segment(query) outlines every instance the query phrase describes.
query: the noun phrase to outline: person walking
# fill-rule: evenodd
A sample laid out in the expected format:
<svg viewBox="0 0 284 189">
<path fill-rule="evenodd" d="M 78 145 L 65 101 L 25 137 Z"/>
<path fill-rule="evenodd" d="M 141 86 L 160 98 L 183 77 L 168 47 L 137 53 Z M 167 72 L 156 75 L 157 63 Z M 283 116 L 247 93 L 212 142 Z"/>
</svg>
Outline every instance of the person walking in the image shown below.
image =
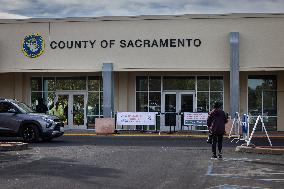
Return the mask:
<svg viewBox="0 0 284 189">
<path fill-rule="evenodd" d="M 228 119 L 227 115 L 222 109 L 222 104 L 219 102 L 215 102 L 213 108 L 213 110 L 209 113 L 207 121 L 207 124 L 210 135 L 211 133 L 212 143 L 212 159 L 217 159 L 217 157 L 220 159 L 222 159 L 222 148 L 223 136 L 225 133 L 225 123 L 227 123 Z M 216 146 L 218 142 L 218 157 L 216 154 Z"/>
</svg>

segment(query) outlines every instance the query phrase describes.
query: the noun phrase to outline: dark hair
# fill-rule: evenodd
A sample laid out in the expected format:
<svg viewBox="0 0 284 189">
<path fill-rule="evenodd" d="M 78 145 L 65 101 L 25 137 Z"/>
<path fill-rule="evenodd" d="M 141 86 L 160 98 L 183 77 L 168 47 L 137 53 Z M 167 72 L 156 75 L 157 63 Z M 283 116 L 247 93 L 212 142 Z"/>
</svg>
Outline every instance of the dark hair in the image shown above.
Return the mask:
<svg viewBox="0 0 284 189">
<path fill-rule="evenodd" d="M 216 101 L 216 103 L 215 101 L 213 107 L 216 109 L 220 109 L 222 107 L 222 103 Z"/>
<path fill-rule="evenodd" d="M 43 103 L 43 98 L 41 97 L 39 97 L 38 100 L 39 103 Z"/>
</svg>

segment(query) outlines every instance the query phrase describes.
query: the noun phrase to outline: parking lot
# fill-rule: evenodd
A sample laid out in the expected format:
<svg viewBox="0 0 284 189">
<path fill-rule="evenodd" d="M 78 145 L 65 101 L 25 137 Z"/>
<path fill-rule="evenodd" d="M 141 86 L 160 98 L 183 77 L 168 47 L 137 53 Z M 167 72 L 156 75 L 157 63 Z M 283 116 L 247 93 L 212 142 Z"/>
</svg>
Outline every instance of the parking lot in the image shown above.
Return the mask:
<svg viewBox="0 0 284 189">
<path fill-rule="evenodd" d="M 223 152 L 224 156 L 224 160 L 211 160 L 211 147 L 206 143 L 204 138 L 198 138 L 178 136 L 162 137 L 144 136 L 64 136 L 49 143 L 41 143 L 29 144 L 29 150 L 5 152 L 0 152 L 0 188 L 49 188 L 47 189 L 58 188 L 66 189 L 73 188 L 123 188 L 231 188 L 283 188 L 284 180 L 284 155 L 269 155 L 249 153 L 243 153 L 235 152 L 235 148 L 238 144 L 232 143 L 226 138 Z M 284 139 L 273 139 L 272 142 L 276 144 L 283 144 Z M 266 144 L 265 139 L 258 139 L 254 142 L 260 144 Z"/>
</svg>

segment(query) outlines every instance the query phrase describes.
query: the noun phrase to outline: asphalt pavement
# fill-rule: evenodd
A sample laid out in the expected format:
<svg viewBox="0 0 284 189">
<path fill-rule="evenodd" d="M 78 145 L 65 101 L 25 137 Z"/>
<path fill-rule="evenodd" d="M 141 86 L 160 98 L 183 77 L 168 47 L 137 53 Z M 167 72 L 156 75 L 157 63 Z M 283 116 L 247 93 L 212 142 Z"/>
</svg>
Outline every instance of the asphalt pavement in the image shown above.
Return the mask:
<svg viewBox="0 0 284 189">
<path fill-rule="evenodd" d="M 185 136 L 72 136 L 64 136 L 47 143 L 39 143 L 29 144 L 29 149 L 20 151 L 0 152 L 0 188 L 6 189 L 19 188 L 61 189 L 110 188 L 182 188 L 227 188 L 231 189 L 236 188 L 279 188 L 283 188 L 284 180 L 284 155 L 276 155 L 235 152 L 235 147 L 241 143 L 232 142 L 228 139 L 224 139 L 223 160 L 211 160 L 211 147 L 205 142 L 205 138 L 200 138 Z M 263 138 L 256 138 L 254 142 L 260 145 L 264 145 L 268 142 Z M 278 139 L 274 138 L 272 142 L 279 145 L 284 144 L 284 139 Z"/>
</svg>

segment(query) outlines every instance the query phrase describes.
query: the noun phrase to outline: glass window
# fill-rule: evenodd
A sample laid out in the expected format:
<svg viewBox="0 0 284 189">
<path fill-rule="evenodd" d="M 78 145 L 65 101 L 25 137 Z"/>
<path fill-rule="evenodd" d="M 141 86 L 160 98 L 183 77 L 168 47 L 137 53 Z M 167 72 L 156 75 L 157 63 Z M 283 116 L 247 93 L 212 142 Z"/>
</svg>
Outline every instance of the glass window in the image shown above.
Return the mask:
<svg viewBox="0 0 284 189">
<path fill-rule="evenodd" d="M 250 115 L 254 116 L 261 115 L 262 110 L 262 106 L 261 102 L 262 96 L 261 91 L 257 90 L 252 89 L 254 88 L 248 87 L 248 110 Z"/>
<path fill-rule="evenodd" d="M 159 92 L 150 92 L 149 95 L 149 111 L 152 112 L 160 112 L 161 110 L 161 93 Z"/>
<path fill-rule="evenodd" d="M 84 77 L 58 77 L 56 81 L 57 89 L 58 90 L 86 90 L 86 78 Z"/>
<path fill-rule="evenodd" d="M 249 76 L 248 83 L 248 110 L 251 115 L 256 115 L 254 116 L 265 114 L 273 116 L 277 116 L 277 93 L 276 91 L 277 87 L 276 76 Z"/>
<path fill-rule="evenodd" d="M 155 77 L 151 76 L 150 78 L 149 76 L 149 91 L 161 91 L 161 77 Z"/>
<path fill-rule="evenodd" d="M 103 79 L 101 77 L 100 82 L 100 91 L 103 91 Z"/>
<path fill-rule="evenodd" d="M 137 76 L 136 79 L 136 91 L 148 91 L 148 77 L 146 76 Z"/>
<path fill-rule="evenodd" d="M 268 75 L 264 76 L 249 76 L 248 85 L 251 89 L 255 90 L 259 89 L 268 90 L 276 90 L 277 88 L 277 80 L 276 76 L 273 76 Z"/>
<path fill-rule="evenodd" d="M 277 80 L 276 76 L 266 75 L 264 76 L 249 76 L 248 79 L 248 111 L 251 116 L 252 120 L 256 119 L 258 115 L 262 115 L 264 123 L 267 129 L 268 130 L 273 131 L 277 130 Z M 262 128 L 260 125 L 260 129 Z"/>
<path fill-rule="evenodd" d="M 87 122 L 88 120 L 88 128 L 94 128 L 95 118 L 102 117 L 101 115 L 103 115 L 103 92 L 102 77 L 100 76 L 91 76 L 89 77 L 88 78 L 88 91 L 89 91 L 88 95 L 87 112 L 87 116 L 89 116 Z"/>
<path fill-rule="evenodd" d="M 145 76 L 137 76 L 136 79 L 136 111 L 141 112 L 149 112 L 147 111 L 154 112 L 160 112 L 161 110 L 161 76 L 149 76 L 151 77 Z M 149 91 L 148 88 L 148 83 L 149 85 Z"/>
<path fill-rule="evenodd" d="M 214 102 L 217 101 L 222 103 L 222 110 L 223 108 L 223 93 L 221 92 L 210 92 L 210 105 L 212 110 L 213 108 Z"/>
<path fill-rule="evenodd" d="M 200 91 L 209 91 L 209 77 L 207 76 L 198 76 L 197 79 L 197 90 Z"/>
<path fill-rule="evenodd" d="M 263 118 L 264 124 L 267 130 L 270 131 L 276 131 L 277 129 L 277 117 L 268 117 L 270 116 L 266 117 L 264 116 Z"/>
<path fill-rule="evenodd" d="M 87 128 L 90 129 L 95 129 L 95 122 L 96 116 L 87 116 Z"/>
<path fill-rule="evenodd" d="M 165 76 L 163 80 L 163 90 L 195 90 L 195 77 L 189 76 Z"/>
<path fill-rule="evenodd" d="M 277 95 L 276 91 L 264 91 L 263 94 L 263 114 L 269 116 L 277 116 Z"/>
<path fill-rule="evenodd" d="M 45 77 L 47 78 L 43 78 L 43 91 L 53 91 L 57 90 L 55 88 L 55 78 L 49 77 Z"/>
<path fill-rule="evenodd" d="M 42 95 L 44 96 L 43 99 L 44 97 L 44 102 L 47 106 L 49 110 L 51 109 L 53 104 L 54 104 L 55 94 L 55 92 L 50 92 L 46 93 L 46 92 Z"/>
<path fill-rule="evenodd" d="M 102 117 L 103 113 L 103 85 L 101 76 L 90 76 L 87 81 L 87 77 L 31 77 L 31 105 L 34 110 L 38 102 L 37 102 L 40 97 L 44 99 L 44 103 L 48 106 L 49 110 L 54 106 L 55 92 L 58 90 L 86 90 L 88 85 L 88 91 L 90 91 L 88 94 L 87 114 L 88 120 L 88 128 L 94 128 L 94 125 L 92 125 L 97 117 Z"/>
<path fill-rule="evenodd" d="M 101 81 L 102 81 L 101 77 L 97 76 L 95 78 L 95 76 L 93 77 L 88 77 L 88 90 L 91 91 L 100 91 L 100 89 Z"/>
<path fill-rule="evenodd" d="M 100 104 L 99 97 L 99 92 L 89 92 L 88 95 L 87 110 L 87 115 L 100 115 L 100 106 L 99 102 Z"/>
<path fill-rule="evenodd" d="M 97 118 L 101 118 L 103 116 L 87 116 L 87 128 L 90 129 L 95 129 L 95 122 Z"/>
<path fill-rule="evenodd" d="M 100 92 L 100 114 L 103 115 L 103 92 Z"/>
<path fill-rule="evenodd" d="M 42 87 L 42 77 L 35 77 L 31 78 L 31 90 L 34 91 L 42 91 L 43 90 Z"/>
<path fill-rule="evenodd" d="M 4 102 L 0 102 L 0 113 L 8 113 L 9 110 L 14 108 L 10 103 Z"/>
<path fill-rule="evenodd" d="M 36 106 L 38 103 L 38 99 L 43 97 L 43 93 L 41 92 L 32 92 L 31 95 L 31 108 L 34 110 L 36 110 Z"/>
<path fill-rule="evenodd" d="M 210 91 L 223 91 L 223 77 L 217 76 L 212 77 L 211 75 L 210 80 Z"/>
<path fill-rule="evenodd" d="M 198 92 L 197 95 L 197 112 L 207 112 L 211 111 L 209 109 L 209 92 Z"/>
<path fill-rule="evenodd" d="M 263 119 L 263 121 L 267 131 L 276 131 L 277 129 L 277 117 L 264 116 Z M 254 125 L 256 122 L 258 116 L 251 116 L 249 120 L 250 120 L 250 130 L 252 130 L 254 126 Z M 258 123 L 256 127 L 256 131 L 262 131 L 262 125 L 261 121 L 258 121 Z"/>
<path fill-rule="evenodd" d="M 139 112 L 148 112 L 148 92 L 137 92 L 136 95 L 136 111 Z"/>
</svg>

